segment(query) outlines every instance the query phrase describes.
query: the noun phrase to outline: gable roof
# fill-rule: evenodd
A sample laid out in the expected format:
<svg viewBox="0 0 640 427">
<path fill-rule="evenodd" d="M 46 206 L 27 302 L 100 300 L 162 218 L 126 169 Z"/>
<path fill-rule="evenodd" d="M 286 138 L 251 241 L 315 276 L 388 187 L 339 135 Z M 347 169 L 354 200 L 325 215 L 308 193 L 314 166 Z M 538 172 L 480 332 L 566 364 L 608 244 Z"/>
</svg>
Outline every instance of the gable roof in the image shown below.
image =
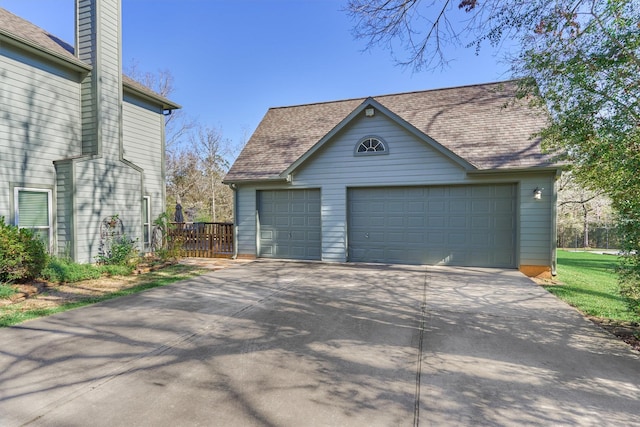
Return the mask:
<svg viewBox="0 0 640 427">
<path fill-rule="evenodd" d="M 551 167 L 555 165 L 551 155 L 542 153 L 539 139 L 531 136 L 546 125 L 547 116 L 544 111 L 531 109 L 525 101 L 516 101 L 517 81 L 501 82 L 339 101 L 269 109 L 252 136 L 225 177 L 225 182 L 283 179 L 286 172 L 321 141 L 337 127 L 347 125 L 343 121 L 359 108 L 363 108 L 367 100 L 371 99 L 391 112 L 395 121 L 422 134 L 424 141 L 432 141 L 457 158 L 469 165 L 470 170 L 494 170 Z"/>
<path fill-rule="evenodd" d="M 4 41 L 39 53 L 43 53 L 55 61 L 78 70 L 90 71 L 92 67 L 78 58 L 74 55 L 74 47 L 43 29 L 0 7 L 0 41 Z M 164 109 L 177 109 L 182 107 L 123 74 L 123 86 L 139 95 L 161 104 Z"/>
</svg>

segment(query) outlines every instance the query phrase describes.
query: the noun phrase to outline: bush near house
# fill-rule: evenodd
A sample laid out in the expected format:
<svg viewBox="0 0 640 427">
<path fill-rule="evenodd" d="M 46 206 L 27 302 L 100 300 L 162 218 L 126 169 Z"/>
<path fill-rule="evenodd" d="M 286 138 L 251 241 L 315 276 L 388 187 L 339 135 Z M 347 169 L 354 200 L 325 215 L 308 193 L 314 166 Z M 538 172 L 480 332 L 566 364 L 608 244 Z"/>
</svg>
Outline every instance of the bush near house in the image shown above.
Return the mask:
<svg viewBox="0 0 640 427">
<path fill-rule="evenodd" d="M 33 233 L 27 229 L 21 229 L 16 226 L 5 224 L 4 217 L 0 217 L 0 282 L 19 282 L 33 279 L 39 275 L 47 262 L 47 255 L 44 244 L 42 241 L 34 237 Z"/>
</svg>

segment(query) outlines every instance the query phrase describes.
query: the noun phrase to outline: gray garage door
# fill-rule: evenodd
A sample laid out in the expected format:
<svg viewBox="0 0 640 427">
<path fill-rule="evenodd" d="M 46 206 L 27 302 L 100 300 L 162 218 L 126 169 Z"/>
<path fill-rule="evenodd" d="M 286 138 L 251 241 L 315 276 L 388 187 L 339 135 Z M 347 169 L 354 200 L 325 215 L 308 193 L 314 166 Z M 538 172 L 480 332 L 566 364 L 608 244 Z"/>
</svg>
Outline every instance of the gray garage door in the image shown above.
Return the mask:
<svg viewBox="0 0 640 427">
<path fill-rule="evenodd" d="M 516 187 L 510 184 L 506 185 L 416 187 L 390 188 L 361 188 L 348 190 L 349 207 L 348 238 L 349 261 L 372 262 L 418 264 L 435 264 L 492 267 L 515 267 Z"/>
<path fill-rule="evenodd" d="M 316 189 L 308 190 L 282 190 L 258 191 L 259 248 L 258 255 L 262 257 L 292 259 L 320 260 L 321 254 L 320 190 Z"/>
</svg>

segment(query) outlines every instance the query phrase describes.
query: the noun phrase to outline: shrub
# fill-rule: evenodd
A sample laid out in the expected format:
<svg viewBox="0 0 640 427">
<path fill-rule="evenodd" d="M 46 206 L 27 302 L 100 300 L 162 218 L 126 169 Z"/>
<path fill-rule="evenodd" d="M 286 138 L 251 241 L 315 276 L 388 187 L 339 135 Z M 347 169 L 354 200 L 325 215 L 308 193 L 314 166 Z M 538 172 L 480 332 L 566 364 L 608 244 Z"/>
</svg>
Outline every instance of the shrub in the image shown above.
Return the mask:
<svg viewBox="0 0 640 427">
<path fill-rule="evenodd" d="M 133 267 L 132 265 L 122 265 L 114 264 L 104 265 L 82 264 L 74 262 L 70 258 L 60 257 L 50 257 L 49 261 L 41 274 L 41 278 L 52 283 L 73 283 L 91 279 L 97 279 L 103 276 L 125 276 L 131 274 Z"/>
<path fill-rule="evenodd" d="M 99 267 L 89 264 L 82 264 L 76 263 L 66 258 L 51 257 L 47 265 L 43 270 L 40 277 L 52 283 L 71 283 L 89 279 L 96 279 L 102 277 L 102 272 Z"/>
<path fill-rule="evenodd" d="M 20 229 L 16 226 L 5 224 L 4 217 L 0 217 L 0 281 L 9 282 L 30 280 L 38 276 L 47 262 L 47 255 L 44 243 L 40 240 L 34 237 L 33 233 L 27 229 Z"/>
<path fill-rule="evenodd" d="M 16 289 L 14 289 L 11 285 L 7 284 L 4 284 L 0 283 L 0 299 L 6 299 L 17 293 Z"/>
<path fill-rule="evenodd" d="M 154 226 L 153 235 L 153 242 L 152 246 L 157 257 L 164 262 L 165 261 L 177 259 L 181 256 L 183 245 L 183 237 L 175 232 L 176 226 L 171 221 L 171 219 L 166 212 L 159 215 L 153 222 Z"/>
<path fill-rule="evenodd" d="M 136 245 L 136 240 L 129 239 L 126 235 L 112 237 L 114 238 L 109 241 L 108 248 L 105 254 L 96 256 L 96 261 L 101 264 L 108 265 L 128 265 L 135 266 L 139 261 L 139 254 Z"/>
</svg>

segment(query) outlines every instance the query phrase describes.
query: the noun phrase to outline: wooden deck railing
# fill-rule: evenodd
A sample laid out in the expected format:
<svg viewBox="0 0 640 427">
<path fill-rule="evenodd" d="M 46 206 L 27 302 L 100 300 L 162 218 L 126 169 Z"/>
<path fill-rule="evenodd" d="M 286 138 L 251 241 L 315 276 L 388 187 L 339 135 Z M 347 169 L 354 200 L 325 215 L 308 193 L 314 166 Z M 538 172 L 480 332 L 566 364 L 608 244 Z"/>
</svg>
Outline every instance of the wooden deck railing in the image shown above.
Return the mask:
<svg viewBox="0 0 640 427">
<path fill-rule="evenodd" d="M 200 222 L 196 223 L 173 223 L 169 235 L 169 245 L 180 245 L 183 256 L 192 257 L 204 257 L 208 258 L 221 257 L 231 257 L 234 252 L 234 242 L 233 223 L 219 223 Z"/>
</svg>

